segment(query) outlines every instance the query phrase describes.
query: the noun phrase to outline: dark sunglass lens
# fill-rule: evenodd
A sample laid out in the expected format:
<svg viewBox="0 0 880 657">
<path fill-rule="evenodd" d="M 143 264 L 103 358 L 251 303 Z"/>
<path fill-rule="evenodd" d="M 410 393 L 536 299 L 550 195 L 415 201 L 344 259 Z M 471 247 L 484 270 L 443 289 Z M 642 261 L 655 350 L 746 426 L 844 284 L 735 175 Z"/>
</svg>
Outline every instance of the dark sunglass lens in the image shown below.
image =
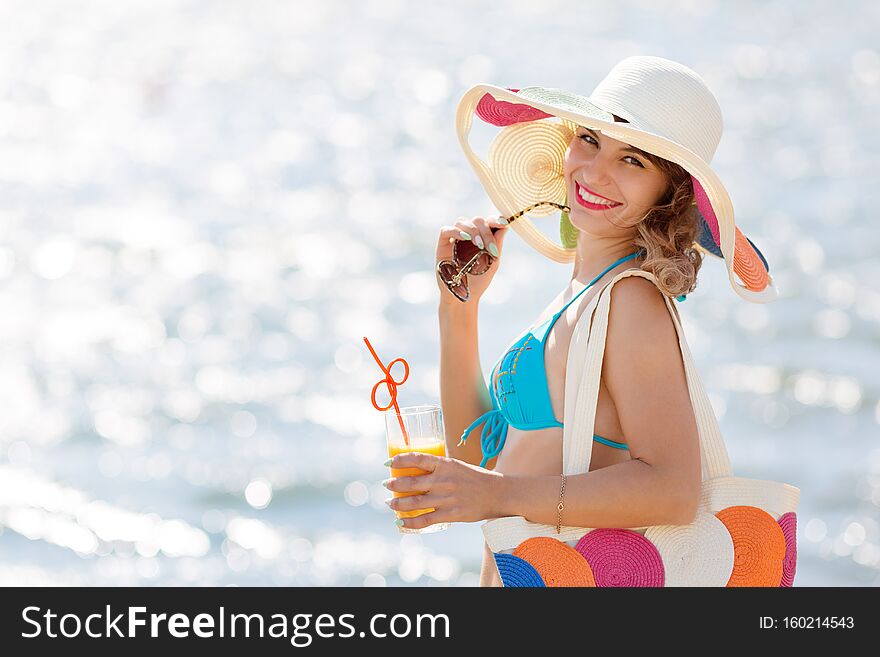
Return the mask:
<svg viewBox="0 0 880 657">
<path fill-rule="evenodd" d="M 453 278 L 457 271 L 457 267 L 448 261 L 438 263 L 438 271 L 443 281 L 448 284 L 452 283 Z"/>
<path fill-rule="evenodd" d="M 480 251 L 472 241 L 466 240 L 459 240 L 461 241 L 456 241 L 453 247 L 453 253 L 454 259 L 459 266 L 463 266 L 468 262 Z"/>
<path fill-rule="evenodd" d="M 450 262 L 446 261 L 438 264 L 438 270 L 442 279 L 453 293 L 460 299 L 467 300 L 468 296 L 467 277 L 463 276 L 458 285 L 454 285 L 453 279 L 458 272 L 458 268 Z"/>
<path fill-rule="evenodd" d="M 492 260 L 490 255 L 488 253 L 482 252 L 474 263 L 468 273 L 478 275 L 485 273 L 489 269 Z"/>
</svg>

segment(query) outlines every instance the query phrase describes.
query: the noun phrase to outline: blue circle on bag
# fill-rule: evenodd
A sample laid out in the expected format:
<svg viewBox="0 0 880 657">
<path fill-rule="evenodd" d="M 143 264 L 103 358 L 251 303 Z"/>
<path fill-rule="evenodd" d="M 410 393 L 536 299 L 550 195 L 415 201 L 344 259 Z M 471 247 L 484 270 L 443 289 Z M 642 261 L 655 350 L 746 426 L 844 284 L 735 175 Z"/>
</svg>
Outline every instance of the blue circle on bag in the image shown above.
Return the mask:
<svg viewBox="0 0 880 657">
<path fill-rule="evenodd" d="M 496 565 L 504 587 L 544 587 L 546 586 L 539 574 L 532 565 L 523 559 L 512 554 L 498 553 L 493 553 Z"/>
</svg>

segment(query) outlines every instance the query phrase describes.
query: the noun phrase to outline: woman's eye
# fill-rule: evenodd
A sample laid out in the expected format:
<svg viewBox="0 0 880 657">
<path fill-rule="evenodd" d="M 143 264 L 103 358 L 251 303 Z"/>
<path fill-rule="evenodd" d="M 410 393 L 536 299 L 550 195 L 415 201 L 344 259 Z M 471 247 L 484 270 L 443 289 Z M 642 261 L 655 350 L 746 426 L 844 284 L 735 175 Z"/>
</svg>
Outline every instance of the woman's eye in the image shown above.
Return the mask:
<svg viewBox="0 0 880 657">
<path fill-rule="evenodd" d="M 626 156 L 628 157 L 624 159 L 631 159 L 635 166 L 636 166 L 644 168 L 644 166 L 640 161 L 635 158 L 631 156 Z"/>
<path fill-rule="evenodd" d="M 586 143 L 598 145 L 596 141 L 591 135 L 587 134 L 579 135 L 579 139 L 586 141 Z M 643 164 L 633 156 L 628 156 L 623 159 L 627 160 L 631 160 L 633 165 L 639 167 L 644 168 Z"/>
</svg>

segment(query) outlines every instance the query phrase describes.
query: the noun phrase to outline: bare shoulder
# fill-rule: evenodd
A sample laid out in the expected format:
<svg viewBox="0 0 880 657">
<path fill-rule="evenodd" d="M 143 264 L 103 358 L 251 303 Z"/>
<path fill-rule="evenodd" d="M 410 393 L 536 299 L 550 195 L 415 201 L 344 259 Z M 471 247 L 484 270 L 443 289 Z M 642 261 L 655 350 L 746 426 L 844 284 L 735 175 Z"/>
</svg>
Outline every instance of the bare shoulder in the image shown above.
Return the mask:
<svg viewBox="0 0 880 657">
<path fill-rule="evenodd" d="M 658 336 L 658 332 L 675 336 L 675 329 L 662 293 L 658 287 L 650 280 L 641 276 L 633 275 L 617 281 L 611 291 L 608 335 L 617 334 L 633 338 L 637 337 Z M 612 334 L 612 322 L 615 327 Z"/>
<path fill-rule="evenodd" d="M 612 378 L 619 381 L 630 378 L 637 370 L 643 379 L 650 378 L 654 372 L 657 376 L 676 368 L 681 358 L 674 324 L 661 291 L 650 279 L 635 275 L 617 281 L 611 291 L 611 297 L 605 359 Z M 626 374 L 618 376 L 622 369 Z"/>
</svg>

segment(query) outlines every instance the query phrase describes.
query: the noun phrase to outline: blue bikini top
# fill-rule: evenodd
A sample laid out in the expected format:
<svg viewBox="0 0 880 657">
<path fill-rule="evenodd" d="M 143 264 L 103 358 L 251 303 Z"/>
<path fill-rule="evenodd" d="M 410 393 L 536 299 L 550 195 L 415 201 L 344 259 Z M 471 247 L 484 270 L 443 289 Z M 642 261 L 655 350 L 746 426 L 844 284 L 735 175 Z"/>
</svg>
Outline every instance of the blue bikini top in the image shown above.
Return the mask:
<svg viewBox="0 0 880 657">
<path fill-rule="evenodd" d="M 460 444 L 466 442 L 468 436 L 476 427 L 485 422 L 481 435 L 481 445 L 483 456 L 480 466 L 484 467 L 487 462 L 499 454 L 503 447 L 509 424 L 520 430 L 534 430 L 552 427 L 564 427 L 563 423 L 557 421 L 553 412 L 546 376 L 544 356 L 545 340 L 555 322 L 569 306 L 606 273 L 618 265 L 639 255 L 640 250 L 618 260 L 609 266 L 550 318 L 534 328 L 525 331 L 496 363 L 492 370 L 490 392 L 493 408 L 476 419 L 462 434 Z M 613 441 L 594 435 L 594 440 L 618 449 L 627 449 L 626 444 Z"/>
</svg>

